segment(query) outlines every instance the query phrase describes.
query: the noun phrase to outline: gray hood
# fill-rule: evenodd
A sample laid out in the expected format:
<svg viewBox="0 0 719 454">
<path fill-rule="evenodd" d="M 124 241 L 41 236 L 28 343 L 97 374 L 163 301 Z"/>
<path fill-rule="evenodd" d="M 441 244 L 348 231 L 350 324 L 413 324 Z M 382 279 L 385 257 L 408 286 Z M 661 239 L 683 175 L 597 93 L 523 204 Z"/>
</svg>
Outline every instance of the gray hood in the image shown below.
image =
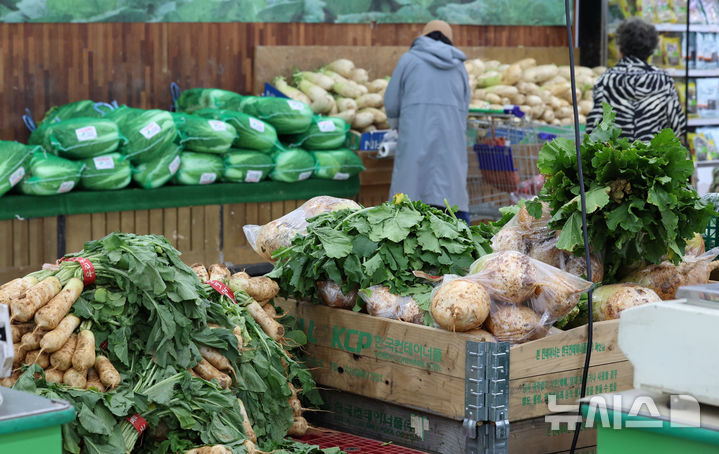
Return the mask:
<svg viewBox="0 0 719 454">
<path fill-rule="evenodd" d="M 466 60 L 466 56 L 463 52 L 452 46 L 425 36 L 415 39 L 409 52 L 439 69 L 450 69 L 460 64 Z"/>
</svg>

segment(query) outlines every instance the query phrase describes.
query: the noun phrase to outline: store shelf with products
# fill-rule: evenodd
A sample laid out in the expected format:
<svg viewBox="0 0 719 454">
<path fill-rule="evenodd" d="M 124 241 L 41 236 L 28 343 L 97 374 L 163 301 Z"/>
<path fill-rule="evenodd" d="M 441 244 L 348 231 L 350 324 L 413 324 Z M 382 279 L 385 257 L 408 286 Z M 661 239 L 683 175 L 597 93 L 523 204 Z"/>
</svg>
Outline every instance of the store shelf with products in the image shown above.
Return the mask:
<svg viewBox="0 0 719 454">
<path fill-rule="evenodd" d="M 676 32 L 680 33 L 686 31 L 686 24 L 674 23 L 658 23 L 654 24 L 657 31 L 661 33 L 664 32 Z M 719 24 L 689 24 L 690 32 L 718 33 L 719 33 Z"/>
<path fill-rule="evenodd" d="M 719 117 L 712 118 L 688 118 L 688 126 L 691 127 L 706 126 L 710 126 L 719 125 Z"/>
<path fill-rule="evenodd" d="M 719 68 L 714 69 L 689 69 L 689 78 L 706 77 L 719 77 Z M 686 75 L 685 69 L 675 68 L 662 68 L 673 77 L 685 77 Z"/>
</svg>

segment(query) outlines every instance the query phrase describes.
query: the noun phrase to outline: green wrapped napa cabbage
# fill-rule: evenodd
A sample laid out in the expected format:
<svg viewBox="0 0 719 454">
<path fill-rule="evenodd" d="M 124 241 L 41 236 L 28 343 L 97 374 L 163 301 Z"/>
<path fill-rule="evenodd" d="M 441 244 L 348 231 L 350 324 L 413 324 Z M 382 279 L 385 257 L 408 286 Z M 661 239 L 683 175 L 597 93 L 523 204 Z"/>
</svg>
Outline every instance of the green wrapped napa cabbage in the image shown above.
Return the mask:
<svg viewBox="0 0 719 454">
<path fill-rule="evenodd" d="M 18 186 L 21 193 L 28 195 L 52 195 L 60 193 L 68 192 L 74 188 L 81 176 L 83 168 L 83 163 L 73 161 L 41 151 L 35 151 L 32 156 L 29 165 L 29 169 L 25 176 Z"/>
<path fill-rule="evenodd" d="M 163 152 L 154 160 L 136 164 L 133 168 L 132 178 L 138 185 L 144 188 L 149 189 L 159 188 L 169 181 L 177 172 L 181 163 L 181 153 L 182 147 L 173 143 L 165 145 Z"/>
<path fill-rule="evenodd" d="M 173 117 L 180 136 L 180 142 L 185 150 L 199 152 L 221 154 L 225 153 L 231 146 L 233 142 L 237 137 L 237 132 L 233 126 L 221 120 L 209 119 L 199 116 L 182 113 L 174 113 Z"/>
<path fill-rule="evenodd" d="M 23 179 L 28 170 L 27 166 L 32 156 L 33 152 L 41 149 L 37 146 L 24 145 L 18 142 L 10 141 L 0 141 L 0 197 Z"/>
<path fill-rule="evenodd" d="M 127 141 L 122 148 L 122 152 L 135 164 L 152 161 L 158 158 L 167 149 L 167 145 L 175 140 L 178 132 L 172 116 L 169 111 L 155 110 L 143 110 L 124 107 L 110 113 L 108 117 L 116 121 L 122 135 Z"/>
<path fill-rule="evenodd" d="M 197 110 L 209 108 L 212 109 L 220 109 L 239 110 L 243 98 L 240 94 L 227 90 L 211 88 L 192 88 L 182 92 L 176 103 L 177 111 L 191 113 Z"/>
<path fill-rule="evenodd" d="M 32 132 L 36 137 L 31 141 L 35 143 L 39 142 L 45 150 L 69 159 L 84 159 L 110 153 L 116 150 L 120 144 L 121 138 L 117 125 L 112 121 L 105 119 L 98 119 L 83 117 L 78 117 L 54 123 L 46 123 Z"/>
<path fill-rule="evenodd" d="M 224 166 L 224 161 L 222 157 L 213 154 L 192 152 L 182 152 L 180 168 L 172 180 L 176 183 L 183 185 L 195 185 L 212 184 L 222 175 Z"/>
<path fill-rule="evenodd" d="M 85 189 L 92 190 L 112 190 L 121 189 L 127 186 L 130 182 L 132 178 L 131 166 L 129 160 L 123 155 L 116 152 L 83 160 L 84 168 L 80 180 L 80 186 Z"/>
<path fill-rule="evenodd" d="M 37 124 L 53 123 L 79 117 L 92 118 L 102 118 L 104 114 L 102 110 L 96 109 L 97 102 L 90 100 L 81 100 L 78 101 L 59 106 L 54 106 L 49 109 L 42 120 Z"/>
<path fill-rule="evenodd" d="M 301 149 L 294 149 L 290 148 L 282 151 L 278 151 L 273 154 L 273 158 L 275 166 L 269 177 L 275 181 L 287 182 L 291 183 L 305 180 L 311 177 L 314 171 L 315 163 L 310 153 Z"/>
<path fill-rule="evenodd" d="M 275 146 L 278 142 L 277 133 L 273 126 L 261 120 L 241 112 L 227 110 L 209 109 L 204 109 L 193 112 L 197 115 L 207 118 L 224 121 L 232 125 L 237 132 L 237 137 L 233 143 L 233 147 L 243 149 L 250 149 L 269 153 Z"/>
<path fill-rule="evenodd" d="M 346 139 L 346 135 L 349 130 L 349 126 L 342 118 L 334 117 L 320 117 L 314 118 L 308 130 L 304 133 L 293 137 L 290 141 L 293 147 L 300 147 L 307 150 L 329 150 L 336 149 L 344 145 Z"/>
<path fill-rule="evenodd" d="M 339 150 L 316 151 L 310 152 L 315 160 L 315 168 L 314 177 L 323 179 L 345 180 L 365 170 L 365 168 L 360 157 L 355 153 L 348 149 L 337 149 Z"/>
<path fill-rule="evenodd" d="M 251 150 L 245 150 L 231 149 L 225 156 L 225 164 L 223 176 L 223 181 L 236 182 L 259 182 L 263 180 L 267 177 L 274 167 L 274 162 L 272 157 L 264 153 Z"/>
<path fill-rule="evenodd" d="M 313 112 L 309 106 L 303 102 L 285 98 L 269 97 L 259 97 L 249 96 L 244 98 L 241 107 L 241 111 L 249 115 L 262 120 L 272 125 L 278 134 L 283 135 L 301 134 L 309 128 L 313 118 Z"/>
</svg>

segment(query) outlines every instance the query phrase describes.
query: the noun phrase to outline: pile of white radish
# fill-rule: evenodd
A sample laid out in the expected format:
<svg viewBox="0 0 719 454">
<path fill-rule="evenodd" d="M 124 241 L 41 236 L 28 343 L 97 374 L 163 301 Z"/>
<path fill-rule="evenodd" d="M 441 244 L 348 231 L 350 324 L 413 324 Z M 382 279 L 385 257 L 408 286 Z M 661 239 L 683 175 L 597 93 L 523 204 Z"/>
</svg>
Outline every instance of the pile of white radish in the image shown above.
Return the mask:
<svg viewBox="0 0 719 454">
<path fill-rule="evenodd" d="M 307 103 L 312 109 L 314 113 L 342 118 L 355 130 L 361 132 L 388 129 L 387 117 L 384 108 L 384 92 L 388 83 L 388 77 L 370 80 L 367 70 L 356 67 L 354 63 L 347 59 L 340 59 L 330 63 L 316 71 L 297 71 L 293 77 L 295 86 L 290 86 L 283 77 L 278 76 L 273 81 L 273 85 L 290 98 Z"/>
<path fill-rule="evenodd" d="M 567 126 L 572 124 L 570 66 L 544 65 L 537 65 L 535 59 L 527 58 L 511 64 L 504 64 L 496 60 L 484 61 L 480 59 L 466 60 L 465 65 L 473 91 L 470 107 L 484 109 L 500 109 L 506 105 L 517 105 L 533 121 L 559 126 Z M 577 96 L 581 124 L 586 123 L 586 116 L 593 107 L 592 90 L 598 78 L 607 68 L 603 67 L 589 68 L 575 65 Z"/>
<path fill-rule="evenodd" d="M 12 386 L 19 376 L 21 365 L 37 364 L 44 370 L 47 381 L 85 389 L 94 388 L 102 392 L 117 387 L 121 381 L 121 376 L 105 356 L 96 355 L 95 337 L 88 323 L 82 323 L 78 317 L 69 313 L 72 306 L 84 289 L 83 281 L 76 278 L 70 278 L 63 287 L 59 279 L 53 275 L 39 282 L 32 276 L 12 280 L 0 287 L 0 304 L 9 305 L 11 317 L 11 328 L 14 350 L 14 371 L 11 376 L 0 380 L 1 386 Z"/>
</svg>

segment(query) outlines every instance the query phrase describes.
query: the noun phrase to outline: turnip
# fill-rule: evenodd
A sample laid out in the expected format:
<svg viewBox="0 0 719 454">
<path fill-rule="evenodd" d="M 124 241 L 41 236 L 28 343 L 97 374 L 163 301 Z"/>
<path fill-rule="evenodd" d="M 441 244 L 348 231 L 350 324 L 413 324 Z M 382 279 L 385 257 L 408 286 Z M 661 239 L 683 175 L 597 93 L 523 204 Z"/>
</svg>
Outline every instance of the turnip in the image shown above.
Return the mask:
<svg viewBox="0 0 719 454">
<path fill-rule="evenodd" d="M 540 323 L 541 319 L 539 315 L 530 308 L 525 306 L 511 305 L 499 305 L 496 310 L 492 311 L 487 322 L 487 329 L 500 341 L 508 341 L 514 343 L 518 343 L 527 340 L 535 334 L 539 334 L 543 331 L 543 327 Z"/>
<path fill-rule="evenodd" d="M 485 330 L 480 328 L 476 328 L 468 331 L 465 331 L 464 334 L 470 335 L 474 337 L 476 341 L 483 342 L 497 342 L 497 339 L 489 332 Z"/>
<path fill-rule="evenodd" d="M 294 74 L 295 79 L 303 78 L 318 86 L 319 86 L 325 90 L 331 90 L 334 83 L 334 80 L 327 76 L 318 72 L 303 71 Z"/>
<path fill-rule="evenodd" d="M 337 98 L 336 100 L 337 106 L 340 112 L 342 112 L 350 110 L 357 110 L 357 104 L 354 99 L 348 98 Z"/>
<path fill-rule="evenodd" d="M 66 341 L 59 350 L 55 351 L 50 357 L 50 362 L 53 368 L 63 372 L 72 366 L 72 357 L 75 350 L 78 335 L 72 334 Z"/>
<path fill-rule="evenodd" d="M 25 292 L 38 283 L 37 279 L 33 276 L 27 276 L 25 277 L 15 279 L 3 285 L 0 289 L 0 304 L 10 305 L 13 299 L 17 298 L 24 294 Z"/>
<path fill-rule="evenodd" d="M 254 443 L 258 441 L 255 433 L 252 427 L 251 422 L 245 408 L 244 404 L 242 400 L 238 398 L 237 400 L 240 408 L 240 412 L 243 418 L 243 424 L 242 422 L 244 432 L 247 438 Z"/>
<path fill-rule="evenodd" d="M 199 263 L 194 263 L 196 264 L 191 265 L 191 268 L 196 275 L 197 275 L 201 282 L 206 282 L 210 280 L 208 271 L 207 270 L 203 264 Z"/>
<path fill-rule="evenodd" d="M 686 242 L 685 251 L 685 256 L 700 256 L 706 252 L 705 248 L 705 244 L 702 235 L 696 232 L 693 237 Z"/>
<path fill-rule="evenodd" d="M 64 372 L 59 370 L 54 369 L 50 369 L 45 371 L 45 378 L 47 382 L 52 383 L 58 383 L 56 384 L 62 383 L 63 379 Z"/>
<path fill-rule="evenodd" d="M 284 78 L 285 77 L 277 76 L 272 82 L 274 86 L 284 94 L 290 98 L 304 103 L 309 105 L 313 102 L 309 97 L 296 88 L 288 85 Z"/>
<path fill-rule="evenodd" d="M 431 312 L 435 321 L 443 328 L 450 331 L 465 331 L 474 329 L 482 325 L 489 314 L 490 308 L 490 296 L 486 289 L 479 283 L 462 279 L 457 279 L 441 285 L 434 294 L 431 301 Z"/>
<path fill-rule="evenodd" d="M 382 107 L 384 100 L 383 96 L 377 93 L 369 93 L 360 96 L 355 99 L 358 109 L 362 109 L 366 107 L 373 107 L 377 108 Z"/>
<path fill-rule="evenodd" d="M 79 371 L 73 368 L 69 368 L 63 375 L 63 383 L 69 386 L 80 388 L 85 388 L 87 383 L 87 370 Z"/>
<path fill-rule="evenodd" d="M 651 289 L 663 300 L 673 299 L 678 289 L 683 283 L 683 278 L 676 266 L 669 262 L 662 262 L 662 263 L 645 267 L 634 272 L 621 281 L 633 283 Z"/>
<path fill-rule="evenodd" d="M 231 378 L 226 374 L 220 371 L 211 364 L 206 360 L 202 359 L 194 368 L 194 370 L 199 376 L 208 381 L 216 379 L 218 383 L 221 387 L 225 389 L 229 388 L 232 382 Z"/>
<path fill-rule="evenodd" d="M 586 261 L 584 256 L 575 256 L 571 255 L 564 260 L 564 265 L 562 269 L 567 272 L 576 276 L 586 278 L 587 274 Z M 590 259 L 592 274 L 592 282 L 598 283 L 603 280 L 604 271 L 602 262 L 594 254 L 590 255 Z"/>
<path fill-rule="evenodd" d="M 369 289 L 369 295 L 364 291 L 360 293 L 361 298 L 365 301 L 368 314 L 379 317 L 405 321 L 410 323 L 421 324 L 424 317 L 424 313 L 419 307 L 414 299 L 409 296 L 399 296 L 391 293 L 389 288 L 385 286 L 375 286 Z"/>
<path fill-rule="evenodd" d="M 26 354 L 24 359 L 24 363 L 29 365 L 38 364 L 42 369 L 46 369 L 49 365 L 49 357 L 47 353 L 42 351 L 38 349 L 39 350 L 30 351 Z"/>
<path fill-rule="evenodd" d="M 88 329 L 83 329 L 78 334 L 76 347 L 72 357 L 72 367 L 78 371 L 86 370 L 94 365 L 96 360 L 95 349 L 95 340 L 93 332 Z"/>
<path fill-rule="evenodd" d="M 87 380 L 86 384 L 85 389 L 90 389 L 94 388 L 96 390 L 100 392 L 105 392 L 106 389 L 104 385 L 101 381 L 95 368 L 89 368 L 87 374 Z"/>
<path fill-rule="evenodd" d="M 275 320 L 267 315 L 260 305 L 256 301 L 252 301 L 246 306 L 248 311 L 253 318 L 260 326 L 266 334 L 276 340 L 280 340 L 284 335 L 284 327 Z"/>
<path fill-rule="evenodd" d="M 323 281 L 317 283 L 319 297 L 327 306 L 348 309 L 352 309 L 356 303 L 357 295 L 357 291 L 356 289 L 349 292 L 347 294 L 343 293 L 339 285 L 332 281 Z"/>
<path fill-rule="evenodd" d="M 365 86 L 367 86 L 369 92 L 372 93 L 378 93 L 386 89 L 386 88 L 388 84 L 388 80 L 384 79 L 376 79 L 374 80 L 366 83 Z"/>
<path fill-rule="evenodd" d="M 35 327 L 34 323 L 25 323 L 21 324 L 14 324 L 10 325 L 13 343 L 19 343 L 23 335 L 29 332 L 32 332 Z"/>
<path fill-rule="evenodd" d="M 537 285 L 535 265 L 529 257 L 516 251 L 506 251 L 489 254 L 474 262 L 470 268 L 470 274 L 479 274 L 477 278 L 489 291 L 492 296 L 502 301 L 517 304 L 521 303 L 529 298 L 534 292 Z"/>
<path fill-rule="evenodd" d="M 593 295 L 593 313 L 594 321 L 598 321 L 618 319 L 622 311 L 635 306 L 662 301 L 659 295 L 651 289 L 636 284 L 628 283 L 617 284 L 601 286 L 594 290 Z"/>
<path fill-rule="evenodd" d="M 305 435 L 309 429 L 309 425 L 304 417 L 300 416 L 295 416 L 294 421 L 292 425 L 288 431 L 289 436 L 297 437 L 301 437 Z"/>
<path fill-rule="evenodd" d="M 256 301 L 267 301 L 275 297 L 279 291 L 279 287 L 277 283 L 271 279 L 265 276 L 250 277 L 246 272 L 239 272 L 234 274 L 230 277 L 229 286 L 234 291 L 243 291 Z"/>
<path fill-rule="evenodd" d="M 225 282 L 231 277 L 231 273 L 227 267 L 223 264 L 211 264 L 208 270 L 209 274 L 209 280 L 216 280 L 221 282 Z"/>
<path fill-rule="evenodd" d="M 98 355 L 95 360 L 95 364 L 94 366 L 98 373 L 99 378 L 103 385 L 110 389 L 117 387 L 121 382 L 121 376 L 108 358 L 102 355 Z"/>
<path fill-rule="evenodd" d="M 366 70 L 362 68 L 355 68 L 351 71 L 350 76 L 351 80 L 352 80 L 357 83 L 364 84 L 362 83 L 367 83 L 369 80 L 369 76 L 367 70 Z"/>
</svg>

